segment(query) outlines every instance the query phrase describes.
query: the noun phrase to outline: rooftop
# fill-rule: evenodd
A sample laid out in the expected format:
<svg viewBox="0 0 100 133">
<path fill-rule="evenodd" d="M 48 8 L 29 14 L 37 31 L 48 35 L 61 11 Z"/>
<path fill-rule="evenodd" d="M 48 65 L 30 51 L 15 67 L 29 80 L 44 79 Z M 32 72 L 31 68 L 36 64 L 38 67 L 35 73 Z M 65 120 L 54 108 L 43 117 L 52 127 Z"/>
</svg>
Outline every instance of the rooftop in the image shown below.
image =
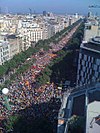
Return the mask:
<svg viewBox="0 0 100 133">
<path fill-rule="evenodd" d="M 94 19 L 96 18 L 91 18 L 90 20 L 89 18 L 85 24 L 86 25 L 98 25 L 98 20 Z"/>
<path fill-rule="evenodd" d="M 7 39 L 16 39 L 16 35 L 12 34 L 13 35 L 9 35 L 8 34 Z"/>
<path fill-rule="evenodd" d="M 100 53 L 100 36 L 96 36 L 98 37 L 93 38 L 88 42 L 87 43 L 83 43 L 81 44 L 81 48 L 82 48 L 96 52 Z"/>
</svg>

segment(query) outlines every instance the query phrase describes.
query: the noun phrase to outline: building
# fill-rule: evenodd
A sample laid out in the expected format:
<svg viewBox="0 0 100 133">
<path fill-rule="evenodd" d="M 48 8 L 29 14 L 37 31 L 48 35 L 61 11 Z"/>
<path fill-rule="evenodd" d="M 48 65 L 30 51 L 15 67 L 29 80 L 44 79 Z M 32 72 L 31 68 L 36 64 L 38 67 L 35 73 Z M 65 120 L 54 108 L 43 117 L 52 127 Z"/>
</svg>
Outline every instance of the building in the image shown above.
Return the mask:
<svg viewBox="0 0 100 133">
<path fill-rule="evenodd" d="M 59 109 L 58 120 L 58 124 L 57 133 L 68 133 L 69 131 L 69 127 L 70 121 L 71 119 L 75 120 L 72 118 L 79 116 L 77 117 L 85 118 L 84 121 L 83 128 L 81 129 L 83 133 L 83 129 L 85 133 L 99 133 L 100 129 L 100 96 L 100 81 L 96 82 L 93 82 L 90 84 L 85 85 L 77 87 L 71 88 L 66 92 L 64 93 L 60 110 Z M 80 120 L 80 124 L 82 124 L 81 122 Z"/>
<path fill-rule="evenodd" d="M 14 55 L 16 55 L 22 51 L 24 51 L 22 40 L 22 39 L 13 34 L 12 35 L 4 34 L 1 36 L 0 37 L 2 40 L 0 40 L 0 65 L 1 65 L 5 62 L 13 58 Z"/>
<path fill-rule="evenodd" d="M 43 29 L 39 27 L 32 27 L 34 28 L 30 28 L 30 38 L 31 42 L 38 42 L 38 41 L 43 39 Z"/>
<path fill-rule="evenodd" d="M 0 40 L 0 65 L 4 64 L 4 62 L 8 61 L 10 58 L 10 46 L 8 42 L 6 41 Z"/>
<path fill-rule="evenodd" d="M 20 43 L 20 39 L 17 37 L 15 36 L 17 35 L 11 34 L 13 35 L 8 35 L 7 38 L 8 43 L 9 41 L 10 51 L 10 59 L 12 59 L 14 55 L 15 55 L 19 53 L 23 50 L 22 47 L 22 43 Z"/>
<path fill-rule="evenodd" d="M 34 22 L 34 23 L 30 21 L 23 21 L 22 23 L 22 27 L 19 28 L 18 31 L 19 34 L 18 35 L 21 39 L 22 37 L 22 41 L 24 48 L 24 50 L 27 50 L 30 46 L 31 48 L 32 43 L 34 43 L 38 42 L 38 41 L 43 39 L 43 28 L 40 27 L 39 24 L 38 24 Z"/>
<path fill-rule="evenodd" d="M 93 81 L 98 81 L 96 80 L 100 79 L 100 37 L 94 37 L 96 38 L 92 38 L 89 42 L 83 42 L 80 47 L 79 57 L 78 62 L 77 80 L 77 85 L 82 85 L 87 84 Z"/>
<path fill-rule="evenodd" d="M 47 14 L 47 12 L 45 11 L 43 11 L 43 16 L 46 16 Z"/>
<path fill-rule="evenodd" d="M 71 24 L 78 20 L 80 18 L 75 18 L 75 14 L 74 16 L 58 15 L 50 13 L 49 12 L 47 16 L 46 10 L 45 12 L 44 10 L 43 15 L 39 14 L 38 14 L 35 16 L 31 14 L 32 15 L 24 15 L 2 14 L 0 16 L 0 40 L 8 41 L 10 48 L 9 46 L 10 52 L 9 59 L 13 58 L 14 55 L 21 52 L 27 50 L 30 46 L 34 47 L 36 43 L 40 40 L 44 40 L 49 38 L 53 36 L 58 32 L 59 32 L 65 28 L 69 26 L 69 19 L 71 18 Z M 15 37 L 15 38 L 12 37 L 16 36 Z"/>
<path fill-rule="evenodd" d="M 85 24 L 84 37 L 84 41 L 87 41 L 88 42 L 90 38 L 92 38 L 96 36 L 100 36 L 99 23 L 96 19 L 92 18 L 88 20 L 87 21 Z"/>
</svg>

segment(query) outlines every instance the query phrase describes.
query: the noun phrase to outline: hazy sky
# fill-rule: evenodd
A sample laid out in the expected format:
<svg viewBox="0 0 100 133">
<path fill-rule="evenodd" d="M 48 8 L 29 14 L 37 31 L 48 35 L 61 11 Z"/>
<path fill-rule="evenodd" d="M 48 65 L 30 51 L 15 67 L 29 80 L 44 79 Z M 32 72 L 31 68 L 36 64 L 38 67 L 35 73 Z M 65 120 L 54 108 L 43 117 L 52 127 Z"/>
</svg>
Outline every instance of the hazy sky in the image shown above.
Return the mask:
<svg viewBox="0 0 100 133">
<path fill-rule="evenodd" d="M 7 10 L 10 12 L 29 12 L 29 8 L 31 8 L 33 12 L 34 10 L 38 13 L 43 11 L 44 10 L 56 13 L 74 13 L 76 12 L 81 14 L 86 13 L 87 13 L 88 9 L 88 5 L 100 5 L 100 0 L 0 0 L 0 6 L 2 10 L 2 11 L 7 12 Z M 100 12 L 100 9 L 91 9 L 93 10 L 97 10 L 97 12 Z"/>
</svg>

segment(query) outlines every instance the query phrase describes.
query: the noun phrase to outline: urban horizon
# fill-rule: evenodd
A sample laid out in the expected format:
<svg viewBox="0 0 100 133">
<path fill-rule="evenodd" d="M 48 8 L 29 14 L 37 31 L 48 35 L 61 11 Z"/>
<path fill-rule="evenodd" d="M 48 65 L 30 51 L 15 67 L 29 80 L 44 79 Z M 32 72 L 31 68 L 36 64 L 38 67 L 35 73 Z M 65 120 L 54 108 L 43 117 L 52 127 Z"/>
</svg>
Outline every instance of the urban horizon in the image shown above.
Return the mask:
<svg viewBox="0 0 100 133">
<path fill-rule="evenodd" d="M 52 1 L 53 0 L 42 0 L 39 2 L 35 1 L 37 0 L 31 1 L 33 0 L 27 1 L 20 0 L 22 1 L 16 0 L 18 1 L 14 0 L 12 2 L 9 0 L 4 0 L 6 1 L 0 0 L 0 7 L 1 13 L 10 13 L 14 14 L 19 13 L 24 14 L 22 13 L 26 14 L 29 13 L 29 9 L 31 9 L 32 13 L 39 14 L 40 14 L 44 11 L 51 12 L 55 14 L 72 14 L 77 13 L 81 15 L 87 15 L 87 12 L 92 11 L 95 13 L 93 14 L 99 14 L 100 10 L 98 7 L 98 9 L 96 8 L 92 8 L 90 11 L 89 6 L 94 5 L 99 5 L 99 1 L 98 0 L 94 1 L 96 2 L 94 3 L 90 1 L 86 1 L 86 0 L 83 2 L 78 1 L 80 0 L 75 0 L 75 1 L 71 3 L 69 0 L 66 1 L 62 0 L 63 1 L 59 0 L 58 4 L 57 2 L 56 4 L 56 0 Z M 54 2 L 53 4 L 52 6 L 52 2 Z M 24 2 L 24 6 L 23 4 Z"/>
</svg>

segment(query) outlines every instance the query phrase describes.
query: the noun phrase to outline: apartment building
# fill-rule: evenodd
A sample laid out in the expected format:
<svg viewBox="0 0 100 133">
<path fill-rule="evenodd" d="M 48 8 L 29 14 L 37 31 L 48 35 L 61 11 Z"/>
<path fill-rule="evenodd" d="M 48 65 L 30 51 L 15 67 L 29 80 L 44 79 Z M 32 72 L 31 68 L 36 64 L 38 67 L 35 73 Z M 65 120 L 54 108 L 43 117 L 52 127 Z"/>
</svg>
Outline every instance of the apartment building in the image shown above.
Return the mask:
<svg viewBox="0 0 100 133">
<path fill-rule="evenodd" d="M 38 41 L 43 39 L 43 29 L 39 27 L 34 27 L 30 28 L 30 32 L 29 30 L 30 34 L 30 38 L 31 42 L 38 42 Z"/>
<path fill-rule="evenodd" d="M 19 39 L 16 35 L 12 34 L 13 35 L 8 35 L 7 38 L 8 43 L 9 41 L 10 54 L 10 59 L 12 59 L 14 55 L 15 55 L 21 52 L 22 50 L 23 52 L 23 46 L 21 45 L 23 45 L 20 41 L 20 37 Z"/>
<path fill-rule="evenodd" d="M 92 37 L 99 36 L 100 34 L 99 27 L 99 23 L 96 19 L 92 18 L 88 20 L 87 21 L 85 24 L 84 37 L 84 41 L 87 41 L 88 42 L 90 38 L 94 38 Z"/>
<path fill-rule="evenodd" d="M 93 82 L 90 84 L 77 87 L 72 88 L 66 92 L 64 94 L 62 100 L 61 108 L 60 108 L 58 116 L 58 120 L 57 133 L 69 133 L 71 130 L 70 126 L 71 127 L 75 129 L 79 129 L 76 133 L 80 132 L 89 133 L 99 133 L 100 131 L 100 81 L 96 82 Z M 76 119 L 74 118 L 79 118 L 77 117 L 83 118 L 84 122 L 84 125 L 82 119 L 77 122 Z M 79 128 L 79 126 L 77 124 L 81 124 L 82 125 L 81 128 Z M 77 125 L 76 123 L 76 126 L 74 126 L 76 121 Z M 84 119 L 85 117 L 87 119 Z M 83 125 L 83 129 L 82 127 Z"/>
<path fill-rule="evenodd" d="M 98 37 L 93 38 L 88 42 L 83 42 L 80 47 L 80 50 L 78 63 L 77 80 L 77 85 L 80 85 L 87 84 L 93 81 L 95 82 L 96 81 L 99 79 L 100 79 L 100 36 L 96 36 Z"/>
<path fill-rule="evenodd" d="M 0 65 L 2 65 L 2 64 L 10 59 L 10 46 L 8 42 L 6 41 L 0 40 Z"/>
<path fill-rule="evenodd" d="M 33 21 L 28 21 L 24 20 L 26 21 L 22 21 L 22 26 L 21 23 L 19 27 L 20 27 L 18 30 L 18 36 L 22 38 L 22 42 L 24 46 L 24 50 L 28 49 L 31 45 L 33 43 L 39 42 L 38 41 L 43 39 L 43 27 L 42 29 L 39 25 L 39 24 L 31 22 Z"/>
</svg>

